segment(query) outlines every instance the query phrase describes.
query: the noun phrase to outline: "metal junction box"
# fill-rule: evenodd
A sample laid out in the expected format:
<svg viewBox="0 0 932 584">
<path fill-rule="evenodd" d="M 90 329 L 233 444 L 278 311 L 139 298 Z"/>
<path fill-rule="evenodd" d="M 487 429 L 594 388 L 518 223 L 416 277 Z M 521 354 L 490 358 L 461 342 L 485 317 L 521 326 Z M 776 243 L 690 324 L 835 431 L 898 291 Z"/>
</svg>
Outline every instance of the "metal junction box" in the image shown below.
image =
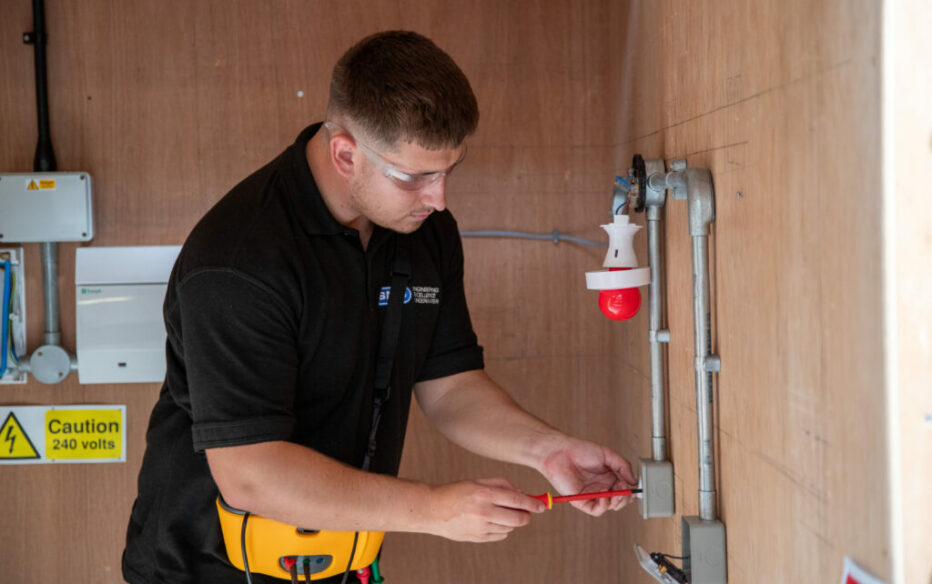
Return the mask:
<svg viewBox="0 0 932 584">
<path fill-rule="evenodd" d="M 672 463 L 668 461 L 656 461 L 649 459 L 640 459 L 639 470 L 643 492 L 639 502 L 639 507 L 641 514 L 644 519 L 655 517 L 672 517 L 675 511 L 674 494 L 674 476 Z"/>
<path fill-rule="evenodd" d="M 682 531 L 682 545 L 683 569 L 690 573 L 690 584 L 726 584 L 727 580 L 726 539 L 724 523 L 717 520 L 703 520 L 696 516 L 684 516 L 681 523 Z"/>
<path fill-rule="evenodd" d="M 93 218 L 90 174 L 82 172 L 36 172 L 32 173 L 0 173 L 0 242 L 84 242 L 93 239 Z"/>
</svg>

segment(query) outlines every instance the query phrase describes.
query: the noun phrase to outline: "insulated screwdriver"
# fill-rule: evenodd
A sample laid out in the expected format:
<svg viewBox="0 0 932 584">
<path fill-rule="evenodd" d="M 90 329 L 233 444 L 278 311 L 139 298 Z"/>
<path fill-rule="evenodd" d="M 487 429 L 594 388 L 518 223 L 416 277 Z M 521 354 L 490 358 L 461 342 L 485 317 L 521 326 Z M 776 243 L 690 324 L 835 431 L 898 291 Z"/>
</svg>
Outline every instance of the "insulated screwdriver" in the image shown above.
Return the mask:
<svg viewBox="0 0 932 584">
<path fill-rule="evenodd" d="M 607 498 L 619 496 L 626 496 L 643 492 L 641 488 L 634 488 L 620 490 L 583 493 L 575 495 L 559 496 L 553 496 L 548 492 L 540 495 L 530 496 L 544 503 L 547 510 L 552 509 L 554 503 L 588 500 L 599 498 Z"/>
</svg>

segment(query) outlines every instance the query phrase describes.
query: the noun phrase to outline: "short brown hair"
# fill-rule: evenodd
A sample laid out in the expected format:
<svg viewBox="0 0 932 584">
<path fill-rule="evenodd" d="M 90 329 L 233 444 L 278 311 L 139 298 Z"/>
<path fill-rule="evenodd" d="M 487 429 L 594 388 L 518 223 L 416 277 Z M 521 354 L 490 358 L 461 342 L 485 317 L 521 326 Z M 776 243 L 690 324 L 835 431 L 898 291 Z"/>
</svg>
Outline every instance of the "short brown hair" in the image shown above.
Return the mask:
<svg viewBox="0 0 932 584">
<path fill-rule="evenodd" d="M 429 149 L 457 146 L 477 128 L 479 115 L 477 103 L 467 78 L 453 60 L 429 39 L 414 32 L 402 31 L 386 31 L 368 36 L 349 49 L 340 59 L 334 68 L 331 83 L 328 116 L 347 117 L 371 137 L 387 145 L 394 145 L 400 140 L 410 141 Z"/>
</svg>

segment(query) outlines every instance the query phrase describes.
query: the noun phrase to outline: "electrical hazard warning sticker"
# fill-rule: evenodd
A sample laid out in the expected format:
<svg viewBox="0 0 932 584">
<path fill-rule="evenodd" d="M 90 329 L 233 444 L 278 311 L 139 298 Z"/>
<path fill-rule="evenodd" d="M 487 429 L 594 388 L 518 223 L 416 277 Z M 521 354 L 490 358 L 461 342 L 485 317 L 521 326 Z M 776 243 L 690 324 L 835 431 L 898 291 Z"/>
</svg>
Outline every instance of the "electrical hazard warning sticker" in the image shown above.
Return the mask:
<svg viewBox="0 0 932 584">
<path fill-rule="evenodd" d="M 76 406 L 0 406 L 0 419 L 5 420 L 0 430 L 0 464 L 83 463 L 125 462 L 125 405 L 80 405 Z"/>
<path fill-rule="evenodd" d="M 12 460 L 33 459 L 38 459 L 40 457 L 35 447 L 24 430 L 12 410 L 8 414 L 0 430 L 0 459 Z"/>
<path fill-rule="evenodd" d="M 52 191 L 56 190 L 56 181 L 53 179 L 44 179 L 32 177 L 26 178 L 26 191 Z"/>
</svg>

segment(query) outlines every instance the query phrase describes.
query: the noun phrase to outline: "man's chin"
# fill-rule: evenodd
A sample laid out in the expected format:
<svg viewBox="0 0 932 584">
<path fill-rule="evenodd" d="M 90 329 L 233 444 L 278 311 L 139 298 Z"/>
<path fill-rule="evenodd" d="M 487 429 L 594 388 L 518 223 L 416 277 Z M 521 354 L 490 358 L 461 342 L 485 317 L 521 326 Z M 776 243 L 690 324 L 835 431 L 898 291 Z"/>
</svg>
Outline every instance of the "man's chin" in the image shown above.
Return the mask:
<svg viewBox="0 0 932 584">
<path fill-rule="evenodd" d="M 423 219 L 416 219 L 410 215 L 404 220 L 396 222 L 390 225 L 380 225 L 383 227 L 392 231 L 403 234 L 409 234 L 415 232 L 424 224 L 426 217 Z"/>
</svg>

